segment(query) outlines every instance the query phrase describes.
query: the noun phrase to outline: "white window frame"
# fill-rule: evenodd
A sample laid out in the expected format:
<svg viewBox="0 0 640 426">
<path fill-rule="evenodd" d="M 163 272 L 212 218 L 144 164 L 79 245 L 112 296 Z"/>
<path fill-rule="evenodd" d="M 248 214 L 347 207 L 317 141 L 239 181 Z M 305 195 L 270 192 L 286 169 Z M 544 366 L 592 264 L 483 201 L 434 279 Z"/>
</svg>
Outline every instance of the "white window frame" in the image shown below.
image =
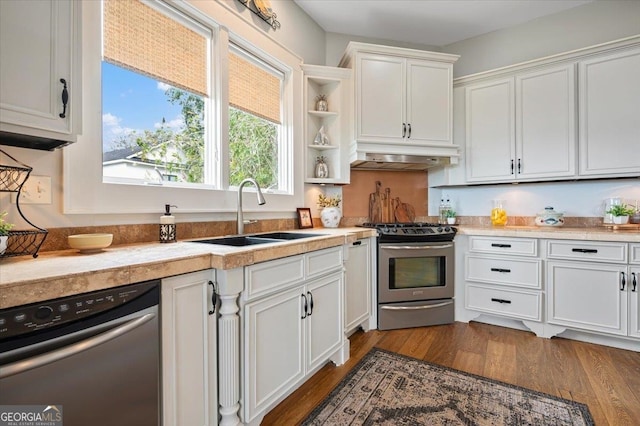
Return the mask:
<svg viewBox="0 0 640 426">
<path fill-rule="evenodd" d="M 175 204 L 177 221 L 229 220 L 235 217 L 237 194 L 236 188 L 228 188 L 228 173 L 224 170 L 228 161 L 228 120 L 227 55 L 230 36 L 242 47 L 249 46 L 290 71 L 283 88 L 283 129 L 290 141 L 291 150 L 285 155 L 292 161 L 284 161 L 282 166 L 292 167 L 286 193 L 265 193 L 267 204 L 258 207 L 254 197 L 247 197 L 244 206 L 246 212 L 253 212 L 252 216 L 262 218 L 294 217 L 296 208 L 304 204 L 302 129 L 302 59 L 264 34 L 261 30 L 217 2 L 196 2 L 177 0 L 168 3 L 214 30 L 212 41 L 212 103 L 217 110 L 212 113 L 215 118 L 213 139 L 218 141 L 217 162 L 223 165 L 215 169 L 212 180 L 220 183 L 220 187 L 179 188 L 174 185 L 125 185 L 102 182 L 102 125 L 100 80 L 101 54 L 101 2 L 82 2 L 82 70 L 84 78 L 82 87 L 84 128 L 76 143 L 63 149 L 64 214 L 123 214 L 120 220 L 127 223 L 145 223 L 157 221 L 157 214 L 162 212 L 164 204 Z"/>
</svg>

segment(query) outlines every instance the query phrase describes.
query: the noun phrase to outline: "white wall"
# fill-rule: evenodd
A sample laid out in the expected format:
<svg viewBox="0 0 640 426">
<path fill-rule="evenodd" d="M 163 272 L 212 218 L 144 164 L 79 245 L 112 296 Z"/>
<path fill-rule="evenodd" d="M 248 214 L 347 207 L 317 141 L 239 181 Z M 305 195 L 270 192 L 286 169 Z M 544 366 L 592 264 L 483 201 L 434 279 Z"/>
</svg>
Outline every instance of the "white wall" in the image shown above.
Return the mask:
<svg viewBox="0 0 640 426">
<path fill-rule="evenodd" d="M 264 31 L 267 35 L 299 56 L 308 64 L 324 65 L 325 55 L 325 32 L 310 16 L 292 1 L 272 1 L 271 5 L 281 25 L 280 29 L 274 30 L 261 19 L 249 11 L 236 0 L 216 0 L 220 3 L 225 5 L 230 9 L 241 14 L 244 19 Z M 189 0 L 195 4 L 208 0 Z"/>
<path fill-rule="evenodd" d="M 445 188 L 441 190 L 430 189 L 429 209 L 430 215 L 437 215 L 438 206 L 441 197 L 449 198 L 458 215 L 463 216 L 489 216 L 493 199 L 501 199 L 506 200 L 506 210 L 509 215 L 518 216 L 534 216 L 548 206 L 554 207 L 556 211 L 562 212 L 571 217 L 595 217 L 602 216 L 604 212 L 603 207 L 604 199 L 612 197 L 621 197 L 625 202 L 633 204 L 640 203 L 640 179 L 622 180 L 582 181 L 521 184 L 508 184 L 484 186 Z"/>
<path fill-rule="evenodd" d="M 640 0 L 608 0 L 604 1 L 596 1 L 552 15 L 536 19 L 518 26 L 496 31 L 442 47 L 443 52 L 461 55 L 460 59 L 454 64 L 454 77 L 463 76 L 508 65 L 602 43 L 634 35 L 640 34 Z"/>
</svg>

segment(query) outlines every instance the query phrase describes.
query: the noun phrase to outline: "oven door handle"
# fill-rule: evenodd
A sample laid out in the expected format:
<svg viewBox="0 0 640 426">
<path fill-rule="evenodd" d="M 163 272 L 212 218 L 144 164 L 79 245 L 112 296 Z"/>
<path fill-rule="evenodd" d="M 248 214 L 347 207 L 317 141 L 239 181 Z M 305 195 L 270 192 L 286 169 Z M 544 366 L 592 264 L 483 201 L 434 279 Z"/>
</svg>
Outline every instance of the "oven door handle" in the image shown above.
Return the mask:
<svg viewBox="0 0 640 426">
<path fill-rule="evenodd" d="M 4 378 L 55 362 L 68 357 L 85 351 L 123 335 L 141 326 L 156 317 L 156 313 L 149 313 L 132 319 L 115 328 L 108 331 L 59 349 L 19 361 L 0 367 L 0 378 Z"/>
<path fill-rule="evenodd" d="M 433 246 L 429 245 L 415 246 L 401 246 L 381 245 L 380 247 L 381 249 L 402 250 L 415 250 L 436 249 L 440 249 L 451 248 L 454 246 L 451 244 L 448 244 L 444 245 L 437 245 Z"/>
<path fill-rule="evenodd" d="M 380 306 L 381 309 L 386 310 L 420 310 L 436 308 L 447 306 L 453 303 L 453 301 L 448 301 L 441 303 L 428 305 L 414 306 L 388 306 L 386 305 Z"/>
</svg>

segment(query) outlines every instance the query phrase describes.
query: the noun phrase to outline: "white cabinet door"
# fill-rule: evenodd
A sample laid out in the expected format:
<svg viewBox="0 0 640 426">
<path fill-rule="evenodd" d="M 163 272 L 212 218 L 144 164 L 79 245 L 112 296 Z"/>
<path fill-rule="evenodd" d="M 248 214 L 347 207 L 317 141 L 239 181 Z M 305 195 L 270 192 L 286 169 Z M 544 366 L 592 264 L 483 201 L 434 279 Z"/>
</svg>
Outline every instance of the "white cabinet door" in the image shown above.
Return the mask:
<svg viewBox="0 0 640 426">
<path fill-rule="evenodd" d="M 629 301 L 629 324 L 628 335 L 634 337 L 640 338 L 640 267 L 630 267 L 630 275 L 627 283 L 628 287 L 627 289 Z"/>
<path fill-rule="evenodd" d="M 514 97 L 513 91 L 514 81 L 512 77 L 468 86 L 466 90 L 466 155 L 467 181 L 472 182 L 495 181 L 506 181 L 511 180 L 515 177 L 514 148 Z"/>
<path fill-rule="evenodd" d="M 343 340 L 342 307 L 343 275 L 340 271 L 328 276 L 309 283 L 306 288 L 306 294 L 308 306 L 306 322 L 307 336 L 307 371 L 312 370 L 323 363 L 341 346 Z"/>
<path fill-rule="evenodd" d="M 594 264 L 574 262 L 547 261 L 547 319 L 549 323 L 588 330 L 620 335 L 627 335 L 627 289 L 622 290 L 621 281 L 622 275 L 627 273 L 627 267 L 623 265 L 605 264 Z"/>
<path fill-rule="evenodd" d="M 356 101 L 356 139 L 383 142 L 397 142 L 403 140 L 403 126 L 406 102 L 405 59 L 399 57 L 370 54 L 362 54 L 357 56 Z"/>
<path fill-rule="evenodd" d="M 213 288 L 209 283 L 212 278 L 212 271 L 202 271 L 194 273 L 162 279 L 161 313 L 162 317 L 163 424 L 167 426 L 182 425 L 218 425 L 216 315 L 210 313 L 213 309 L 211 304 Z"/>
<path fill-rule="evenodd" d="M 407 141 L 429 142 L 437 144 L 450 144 L 452 140 L 452 68 L 450 64 L 415 60 L 408 60 L 406 65 L 407 75 L 407 111 L 406 116 L 407 130 L 406 135 Z"/>
<path fill-rule="evenodd" d="M 561 66 L 516 76 L 516 179 L 567 177 L 575 175 L 576 166 L 575 95 L 575 64 Z"/>
<path fill-rule="evenodd" d="M 640 126 L 640 49 L 636 48 L 579 62 L 579 73 L 580 171 L 580 175 L 638 175 L 640 171 L 640 161 L 638 157 Z"/>
<path fill-rule="evenodd" d="M 74 68 L 74 51 L 78 46 L 78 26 L 80 2 L 66 0 L 52 1 L 31 1 L 1 0 L 0 5 L 0 88 L 0 130 L 45 137 L 49 136 L 73 141 L 72 114 L 80 113 L 79 96 L 81 86 L 80 75 Z M 64 84 L 60 79 L 65 79 L 70 100 L 65 110 L 62 99 Z"/>
<path fill-rule="evenodd" d="M 245 332 L 245 353 L 244 392 L 244 422 L 249 423 L 279 398 L 290 390 L 305 375 L 304 358 L 304 315 L 303 302 L 304 286 L 294 288 L 246 305 L 244 310 Z"/>
<path fill-rule="evenodd" d="M 349 247 L 348 261 L 346 263 L 346 271 L 345 292 L 346 296 L 345 311 L 345 331 L 349 332 L 367 320 L 371 313 L 371 297 L 373 286 L 371 278 L 371 262 L 370 245 L 368 240 L 364 239 L 353 243 Z"/>
</svg>

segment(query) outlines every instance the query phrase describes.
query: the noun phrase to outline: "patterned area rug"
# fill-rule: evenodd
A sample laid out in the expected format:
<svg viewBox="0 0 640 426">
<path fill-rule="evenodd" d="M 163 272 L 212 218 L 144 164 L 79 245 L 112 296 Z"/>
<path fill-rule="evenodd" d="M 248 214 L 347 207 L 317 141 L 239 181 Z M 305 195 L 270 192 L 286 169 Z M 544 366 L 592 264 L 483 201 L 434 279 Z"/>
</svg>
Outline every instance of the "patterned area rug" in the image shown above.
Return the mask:
<svg viewBox="0 0 640 426">
<path fill-rule="evenodd" d="M 374 348 L 360 362 L 307 418 L 302 425 L 508 425 L 595 425 L 586 405 L 455 370 Z"/>
</svg>

